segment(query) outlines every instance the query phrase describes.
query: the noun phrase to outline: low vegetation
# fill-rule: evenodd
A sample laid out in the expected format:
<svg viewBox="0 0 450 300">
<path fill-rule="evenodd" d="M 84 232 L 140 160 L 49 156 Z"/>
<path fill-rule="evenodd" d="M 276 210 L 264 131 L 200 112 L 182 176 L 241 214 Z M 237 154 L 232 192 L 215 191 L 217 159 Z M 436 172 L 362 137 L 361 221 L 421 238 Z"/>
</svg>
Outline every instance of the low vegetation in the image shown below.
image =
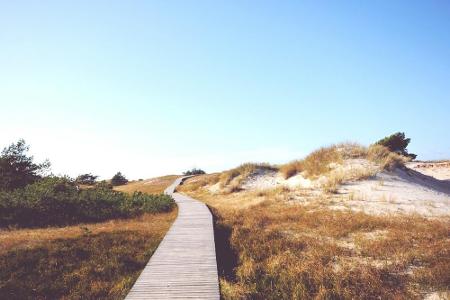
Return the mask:
<svg viewBox="0 0 450 300">
<path fill-rule="evenodd" d="M 200 188 L 208 185 L 212 185 L 218 183 L 220 178 L 220 174 L 218 173 L 214 173 L 212 174 L 206 174 L 193 177 L 188 179 L 189 183 L 188 185 L 184 186 L 183 185 L 183 190 L 189 189 L 190 190 L 196 190 Z M 179 188 L 178 186 L 177 191 Z"/>
<path fill-rule="evenodd" d="M 126 178 L 121 172 L 117 172 L 112 178 L 111 181 L 110 181 L 113 186 L 118 186 L 123 185 L 127 183 L 128 183 L 128 179 L 126 179 Z"/>
<path fill-rule="evenodd" d="M 319 175 L 326 173 L 332 169 L 331 164 L 336 164 L 341 163 L 343 158 L 341 153 L 338 150 L 338 146 L 330 146 L 321 148 L 313 152 L 303 159 L 294 161 L 290 163 L 280 166 L 280 171 L 286 179 L 295 175 L 298 173 L 305 172 L 305 176 L 309 178 L 313 178 Z"/>
<path fill-rule="evenodd" d="M 416 155 L 408 152 L 407 148 L 411 140 L 410 138 L 405 138 L 405 133 L 401 132 L 397 132 L 380 140 L 375 144 L 380 145 L 381 145 L 385 147 L 390 151 L 409 158 L 414 159 L 418 156 Z"/>
<path fill-rule="evenodd" d="M 410 159 L 397 153 L 391 151 L 383 145 L 376 144 L 369 147 L 367 154 L 367 158 L 372 161 L 380 165 L 382 169 L 387 170 L 393 170 L 396 168 L 402 167 Z"/>
<path fill-rule="evenodd" d="M 59 226 L 87 222 L 96 222 L 110 219 L 132 217 L 147 212 L 166 212 L 171 210 L 174 205 L 173 199 L 166 195 L 148 195 L 137 191 L 131 195 L 100 187 L 89 189 L 78 189 L 75 183 L 68 178 L 47 177 L 25 187 L 11 192 L 0 191 L 0 227 L 10 226 L 33 227 L 55 225 Z"/>
<path fill-rule="evenodd" d="M 227 261 L 220 266 L 221 292 L 224 299 L 365 299 L 420 298 L 431 291 L 445 291 L 450 285 L 450 243 L 448 239 L 450 224 L 448 220 L 431 220 L 415 216 L 375 216 L 347 211 L 336 211 L 313 205 L 288 204 L 290 194 L 283 190 L 259 192 L 244 191 L 232 194 L 212 194 L 203 188 L 191 191 L 189 179 L 180 190 L 209 204 L 216 216 L 216 228 L 228 233 L 226 239 L 236 258 Z M 234 262 L 234 267 L 225 266 Z"/>
<path fill-rule="evenodd" d="M 136 191 L 149 194 L 159 194 L 163 193 L 168 186 L 173 183 L 175 179 L 179 177 L 179 175 L 168 175 L 166 176 L 158 177 L 146 180 L 141 180 L 129 182 L 124 185 L 116 186 L 113 188 L 114 190 L 132 194 Z"/>
<path fill-rule="evenodd" d="M 0 190 L 6 190 L 8 191 L 24 187 L 35 182 L 40 179 L 46 174 L 50 167 L 50 162 L 46 161 L 41 163 L 35 163 L 33 156 L 28 155 L 29 147 L 22 138 L 19 141 L 10 145 L 2 150 L 0 157 Z"/>
<path fill-rule="evenodd" d="M 245 163 L 230 170 L 221 173 L 219 180 L 221 186 L 226 186 L 232 183 L 237 187 L 240 183 L 259 170 L 277 170 L 277 168 L 269 164 L 265 163 Z"/>
<path fill-rule="evenodd" d="M 296 187 L 275 183 L 275 188 L 239 188 L 242 181 L 263 168 L 257 164 L 247 164 L 223 173 L 188 179 L 178 190 L 207 203 L 215 216 L 216 239 L 228 252 L 218 252 L 221 292 L 223 299 L 420 299 L 436 293 L 447 295 L 450 284 L 450 220 L 446 218 L 427 218 L 416 215 L 396 214 L 372 215 L 351 210 L 333 194 L 346 182 L 372 178 L 383 170 L 391 171 L 404 166 L 412 157 L 404 155 L 379 143 L 366 147 L 353 143 L 343 143 L 320 149 L 301 159 L 279 167 L 279 172 L 286 178 L 299 174 L 310 180 L 311 185 L 304 187 Z M 238 188 L 229 192 L 234 183 Z M 275 178 L 272 172 L 267 178 Z M 216 188 L 219 181 L 220 189 Z"/>
<path fill-rule="evenodd" d="M 169 228 L 176 216 L 176 210 L 168 213 L 148 214 L 133 218 L 122 220 L 113 220 L 101 223 L 87 224 L 56 228 L 7 230 L 0 231 L 0 299 L 123 299 L 126 295 Z"/>
<path fill-rule="evenodd" d="M 296 160 L 278 167 L 267 164 L 255 163 L 246 163 L 227 171 L 217 174 L 201 175 L 195 180 L 190 180 L 191 183 L 190 188 L 194 189 L 219 182 L 219 186 L 215 187 L 216 192 L 225 193 L 235 193 L 244 189 L 243 184 L 251 177 L 264 176 L 264 174 L 274 177 L 277 172 L 286 180 L 295 175 L 301 174 L 303 178 L 310 181 L 312 187 L 321 187 L 323 191 L 330 194 L 337 193 L 342 184 L 375 177 L 378 172 L 385 170 L 392 171 L 397 168 L 402 168 L 410 158 L 391 151 L 386 147 L 379 144 L 374 144 L 368 147 L 363 146 L 355 143 L 342 143 L 327 147 L 323 147 L 313 152 L 301 160 Z"/>
<path fill-rule="evenodd" d="M 183 172 L 183 175 L 189 176 L 192 175 L 200 175 L 205 174 L 205 171 L 201 170 L 203 169 L 194 168 L 193 169 Z"/>
<path fill-rule="evenodd" d="M 113 190 L 110 182 L 96 182 L 96 177 L 88 173 L 80 176 L 75 180 L 65 177 L 50 176 L 46 174 L 48 163 L 37 164 L 33 162 L 33 157 L 27 155 L 28 147 L 23 140 L 4 149 L 0 157 L 0 299 L 123 299 L 172 223 L 176 216 L 175 206 L 172 197 L 161 194 L 148 194 L 128 188 L 127 193 Z M 125 183 L 126 179 L 120 174 L 116 174 L 117 182 L 110 181 L 115 184 Z M 156 189 L 160 192 L 170 184 L 159 183 Z"/>
<path fill-rule="evenodd" d="M 77 184 L 91 186 L 96 184 L 96 181 L 98 177 L 99 176 L 93 175 L 91 173 L 88 173 L 84 174 L 78 175 L 75 181 Z"/>
<path fill-rule="evenodd" d="M 347 159 L 366 159 L 380 166 L 384 170 L 392 170 L 404 166 L 405 163 L 412 159 L 410 156 L 406 156 L 392 151 L 387 147 L 377 143 L 372 145 L 367 148 L 363 146 L 353 143 L 345 143 L 322 148 L 313 152 L 303 159 L 294 161 L 280 166 L 280 172 L 285 179 L 289 178 L 301 172 L 307 178 L 314 179 L 321 175 L 325 175 L 334 169 L 336 165 L 341 164 Z"/>
</svg>

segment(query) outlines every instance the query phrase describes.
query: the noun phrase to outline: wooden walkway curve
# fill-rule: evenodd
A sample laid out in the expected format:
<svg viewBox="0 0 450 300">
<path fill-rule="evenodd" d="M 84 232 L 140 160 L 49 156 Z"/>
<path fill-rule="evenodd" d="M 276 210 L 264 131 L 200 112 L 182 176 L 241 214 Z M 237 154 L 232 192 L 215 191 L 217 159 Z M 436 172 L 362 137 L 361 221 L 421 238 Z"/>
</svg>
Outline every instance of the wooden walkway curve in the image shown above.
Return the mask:
<svg viewBox="0 0 450 300">
<path fill-rule="evenodd" d="M 136 299 L 220 299 L 212 215 L 205 204 L 186 196 L 174 192 L 175 188 L 181 183 L 184 178 L 178 178 L 173 184 L 166 189 L 165 193 L 173 196 L 178 206 L 178 216 L 125 299 L 131 300 Z"/>
</svg>

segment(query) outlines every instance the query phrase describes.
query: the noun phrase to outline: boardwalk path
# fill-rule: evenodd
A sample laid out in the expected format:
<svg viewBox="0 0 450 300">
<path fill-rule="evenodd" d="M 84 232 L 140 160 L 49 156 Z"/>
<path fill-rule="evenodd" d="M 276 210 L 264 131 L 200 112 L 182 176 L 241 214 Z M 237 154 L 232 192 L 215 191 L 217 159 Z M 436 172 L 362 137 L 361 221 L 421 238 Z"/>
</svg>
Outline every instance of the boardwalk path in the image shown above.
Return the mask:
<svg viewBox="0 0 450 300">
<path fill-rule="evenodd" d="M 146 266 L 126 298 L 127 299 L 220 299 L 214 237 L 212 216 L 205 204 L 183 195 L 174 192 L 175 188 L 181 183 L 182 177 L 169 186 L 164 193 L 172 195 L 178 206 L 178 214 L 177 218 Z"/>
</svg>

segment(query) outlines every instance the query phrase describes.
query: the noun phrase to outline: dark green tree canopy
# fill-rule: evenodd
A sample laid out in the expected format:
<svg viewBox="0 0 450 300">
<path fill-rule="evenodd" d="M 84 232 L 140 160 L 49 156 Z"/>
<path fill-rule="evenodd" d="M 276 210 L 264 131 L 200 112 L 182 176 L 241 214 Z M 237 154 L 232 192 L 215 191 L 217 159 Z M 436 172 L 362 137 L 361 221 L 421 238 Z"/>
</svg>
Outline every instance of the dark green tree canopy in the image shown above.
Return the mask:
<svg viewBox="0 0 450 300">
<path fill-rule="evenodd" d="M 418 156 L 417 155 L 410 153 L 408 153 L 407 148 L 411 140 L 410 138 L 406 138 L 405 133 L 401 132 L 397 132 L 380 140 L 376 143 L 386 147 L 391 151 L 411 158 L 414 159 Z"/>
<path fill-rule="evenodd" d="M 198 175 L 205 174 L 205 171 L 201 170 L 203 169 L 194 168 L 185 172 L 183 172 L 183 175 Z"/>
<path fill-rule="evenodd" d="M 39 164 L 34 163 L 33 156 L 28 156 L 29 147 L 22 138 L 16 143 L 14 143 L 2 150 L 0 158 L 0 190 L 11 190 L 24 187 L 35 182 L 43 176 L 47 172 L 50 167 L 49 160 Z"/>
<path fill-rule="evenodd" d="M 94 185 L 96 182 L 96 178 L 97 180 L 98 176 L 93 175 L 90 173 L 85 173 L 87 174 L 82 174 L 77 177 L 76 179 L 76 183 L 80 184 L 89 185 Z"/>
<path fill-rule="evenodd" d="M 119 172 L 115 174 L 111 180 L 111 184 L 114 186 L 123 185 L 127 183 L 128 181 L 125 177 L 121 172 Z"/>
</svg>

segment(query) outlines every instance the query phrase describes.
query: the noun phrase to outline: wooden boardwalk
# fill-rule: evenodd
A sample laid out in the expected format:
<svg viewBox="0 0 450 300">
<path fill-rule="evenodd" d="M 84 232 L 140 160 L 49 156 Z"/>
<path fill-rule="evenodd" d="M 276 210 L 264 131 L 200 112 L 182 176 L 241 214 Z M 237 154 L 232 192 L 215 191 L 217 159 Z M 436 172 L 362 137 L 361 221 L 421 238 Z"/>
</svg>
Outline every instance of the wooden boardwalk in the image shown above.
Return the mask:
<svg viewBox="0 0 450 300">
<path fill-rule="evenodd" d="M 174 192 L 175 188 L 180 184 L 183 178 L 178 178 L 171 186 L 166 189 L 165 193 L 172 195 L 178 206 L 178 216 L 132 288 L 126 299 L 220 299 L 216 258 L 212 215 L 205 204 L 186 196 Z"/>
</svg>

